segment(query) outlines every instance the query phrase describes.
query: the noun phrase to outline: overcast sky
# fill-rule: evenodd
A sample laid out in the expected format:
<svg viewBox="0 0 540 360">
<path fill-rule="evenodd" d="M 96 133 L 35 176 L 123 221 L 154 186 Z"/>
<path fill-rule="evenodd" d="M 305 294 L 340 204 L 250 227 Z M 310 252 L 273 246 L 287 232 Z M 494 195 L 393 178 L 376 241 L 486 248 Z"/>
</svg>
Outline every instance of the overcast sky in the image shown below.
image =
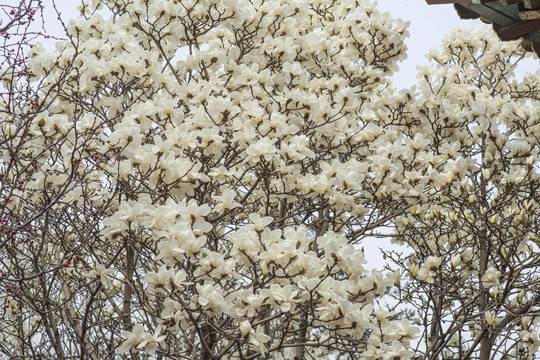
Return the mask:
<svg viewBox="0 0 540 360">
<path fill-rule="evenodd" d="M 394 79 L 394 84 L 398 87 L 409 87 L 416 83 L 416 66 L 429 64 L 425 56 L 430 48 L 439 48 L 442 39 L 456 27 L 470 28 L 472 33 L 477 29 L 486 25 L 480 20 L 461 20 L 455 11 L 452 4 L 428 5 L 425 0 L 379 0 L 378 5 L 379 11 L 388 12 L 395 18 L 399 18 L 410 22 L 409 30 L 410 38 L 406 41 L 408 48 L 408 59 L 400 65 L 400 70 Z M 516 77 L 520 77 L 528 73 L 534 73 L 540 70 L 540 63 L 536 57 L 529 57 L 523 61 L 516 71 Z"/>
<path fill-rule="evenodd" d="M 430 48 L 439 48 L 442 40 L 453 28 L 458 27 L 474 28 L 484 25 L 480 20 L 461 20 L 455 11 L 452 4 L 434 5 L 427 5 L 426 0 L 379 0 L 378 5 L 379 11 L 388 12 L 395 18 L 399 18 L 410 22 L 409 30 L 410 34 L 410 38 L 406 41 L 408 48 L 408 59 L 404 62 L 400 64 L 400 71 L 394 79 L 395 83 L 398 87 L 408 87 L 416 83 L 417 65 L 426 65 L 428 62 L 425 56 Z"/>
</svg>

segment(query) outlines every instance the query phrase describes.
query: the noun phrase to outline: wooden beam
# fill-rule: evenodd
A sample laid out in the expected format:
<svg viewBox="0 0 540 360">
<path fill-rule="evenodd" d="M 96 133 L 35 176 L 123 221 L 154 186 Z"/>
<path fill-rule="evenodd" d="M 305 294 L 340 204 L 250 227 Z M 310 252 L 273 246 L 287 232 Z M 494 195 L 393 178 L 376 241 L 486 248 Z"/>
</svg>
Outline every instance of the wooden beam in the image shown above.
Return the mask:
<svg viewBox="0 0 540 360">
<path fill-rule="evenodd" d="M 493 5 L 497 2 L 495 2 L 489 5 L 471 4 L 463 4 L 462 6 L 488 19 L 493 23 L 498 24 L 502 26 L 510 25 L 520 20 L 517 11 L 517 5 L 508 6 L 500 5 L 500 7 Z M 506 8 L 511 8 L 505 13 Z"/>
<path fill-rule="evenodd" d="M 454 4 L 454 7 L 458 15 L 461 19 L 478 19 L 481 15 L 472 10 L 469 9 L 460 4 Z"/>
<path fill-rule="evenodd" d="M 524 3 L 525 7 L 529 9 L 535 9 L 540 7 L 540 0 L 525 0 Z"/>
<path fill-rule="evenodd" d="M 502 18 L 506 17 L 509 18 L 511 22 L 521 21 L 518 14 L 518 4 L 502 5 L 499 1 L 495 1 L 488 4 L 482 5 L 475 5 L 486 8 L 491 15 L 485 16 L 494 22 L 498 23 L 502 25 L 509 25 L 509 23 L 504 23 L 500 21 L 506 21 Z"/>
<path fill-rule="evenodd" d="M 476 0 L 478 1 L 470 0 L 426 0 L 428 4 L 432 5 L 435 4 L 457 4 L 474 3 L 472 2 L 479 3 L 487 3 L 497 1 L 499 0 Z"/>
<path fill-rule="evenodd" d="M 540 56 L 540 44 L 538 43 L 533 43 L 533 49 L 536 53 L 537 54 Z"/>
<path fill-rule="evenodd" d="M 500 0 L 501 4 L 505 5 L 518 4 L 523 3 L 524 0 Z"/>
<path fill-rule="evenodd" d="M 437 4 L 452 4 L 467 3 L 471 3 L 471 0 L 426 0 L 428 4 L 432 5 Z"/>
<path fill-rule="evenodd" d="M 538 20 L 524 21 L 515 23 L 510 25 L 502 26 L 498 29 L 498 33 L 502 40 L 510 40 L 517 39 L 529 33 L 531 33 L 537 30 L 540 30 L 540 19 Z"/>
<path fill-rule="evenodd" d="M 524 4 L 520 4 L 518 8 L 518 13 L 521 20 L 533 20 L 540 19 L 540 9 L 528 9 L 521 5 L 523 5 Z"/>
</svg>

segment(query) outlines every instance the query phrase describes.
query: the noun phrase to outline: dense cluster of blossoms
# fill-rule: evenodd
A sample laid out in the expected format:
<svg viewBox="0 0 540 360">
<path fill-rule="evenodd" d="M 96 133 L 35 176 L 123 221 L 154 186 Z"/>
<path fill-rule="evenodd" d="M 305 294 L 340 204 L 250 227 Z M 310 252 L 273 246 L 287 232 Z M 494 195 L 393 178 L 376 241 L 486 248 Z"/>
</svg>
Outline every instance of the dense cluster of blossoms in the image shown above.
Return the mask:
<svg viewBox="0 0 540 360">
<path fill-rule="evenodd" d="M 375 301 L 397 282 L 396 273 L 367 272 L 361 242 L 420 199 L 423 188 L 408 185 L 404 175 L 412 165 L 416 149 L 378 114 L 380 105 L 392 103 L 390 77 L 405 54 L 406 24 L 388 18 L 367 1 L 138 1 L 102 1 L 81 4 L 81 16 L 67 25 L 68 40 L 57 43 L 53 53 L 36 44 L 26 67 L 39 88 L 37 109 L 2 127 L 6 146 L 2 160 L 2 195 L 9 199 L 3 210 L 13 235 L 3 284 L 11 284 L 20 297 L 1 297 L 19 310 L 5 323 L 17 337 L 1 331 L 5 352 L 17 356 L 31 353 L 42 358 L 73 356 L 98 359 L 121 356 L 126 352 L 179 358 L 298 358 L 336 356 L 371 359 L 409 358 L 414 353 L 407 349 L 417 330 Z"/>
<path fill-rule="evenodd" d="M 538 346 L 538 240 L 539 157 L 538 76 L 529 75 L 520 82 L 510 80 L 515 64 L 524 54 L 512 44 L 502 44 L 486 33 L 477 41 L 457 31 L 442 52 L 430 54 L 438 67 L 422 70 L 418 90 L 395 92 L 390 78 L 405 55 L 406 24 L 382 14 L 369 1 L 295 0 L 291 1 L 203 0 L 95 0 L 81 4 L 81 16 L 67 24 L 67 40 L 57 44 L 53 53 L 36 44 L 24 66 L 33 91 L 28 102 L 14 108 L 10 97 L 18 91 L 14 86 L 1 100 L 0 221 L 3 249 L 0 254 L 1 352 L 9 357 L 66 358 L 275 359 L 334 358 L 406 360 L 415 355 L 486 359 L 490 356 L 532 357 Z M 393 237 L 416 251 L 406 258 L 388 253 L 402 271 L 367 271 L 362 243 L 378 237 Z M 418 330 L 410 325 L 401 306 L 411 304 L 424 328 L 418 348 L 411 349 Z M 387 293 L 398 294 L 400 306 L 394 306 Z M 403 289 L 402 275 L 411 282 Z"/>
<path fill-rule="evenodd" d="M 420 160 L 432 164 L 427 172 L 410 175 L 408 181 L 429 183 L 429 197 L 396 220 L 395 240 L 414 249 L 409 256 L 392 256 L 410 279 L 409 286 L 399 295 L 415 307 L 426 328 L 424 338 L 426 358 L 440 353 L 446 358 L 467 358 L 472 355 L 480 359 L 499 358 L 532 359 L 538 356 L 540 321 L 540 278 L 537 273 L 540 266 L 540 145 L 540 72 L 526 74 L 518 82 L 513 73 L 526 54 L 517 43 L 500 42 L 488 27 L 472 37 L 463 29 L 454 31 L 443 43 L 441 51 L 433 51 L 429 56 L 435 66 L 420 69 L 418 89 L 408 95 L 419 100 L 406 105 L 399 120 L 411 137 L 420 133 L 430 140 L 428 147 L 432 152 Z"/>
</svg>

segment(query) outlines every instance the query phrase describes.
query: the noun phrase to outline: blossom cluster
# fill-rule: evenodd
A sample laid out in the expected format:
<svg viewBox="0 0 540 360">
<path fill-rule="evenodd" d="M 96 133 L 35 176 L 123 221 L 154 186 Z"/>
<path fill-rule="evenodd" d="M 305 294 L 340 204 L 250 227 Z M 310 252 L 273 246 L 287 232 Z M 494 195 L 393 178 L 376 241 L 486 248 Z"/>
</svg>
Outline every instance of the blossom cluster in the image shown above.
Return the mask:
<svg viewBox="0 0 540 360">
<path fill-rule="evenodd" d="M 3 152 L 2 164 L 8 184 L 23 183 L 22 188 L 4 186 L 11 199 L 6 206 L 23 223 L 38 229 L 29 242 L 12 243 L 22 260 L 14 263 L 8 281 L 36 289 L 45 309 L 22 306 L 24 317 L 42 316 L 28 331 L 34 339 L 49 339 L 57 347 L 42 350 L 44 357 L 65 351 L 63 344 L 80 343 L 81 355 L 110 356 L 106 351 L 157 354 L 171 358 L 252 358 L 269 352 L 274 359 L 355 355 L 368 359 L 411 357 L 410 342 L 418 331 L 378 302 L 396 282 L 395 273 L 367 271 L 360 243 L 378 228 L 423 198 L 423 186 L 406 181 L 406 174 L 414 168 L 413 159 L 429 140 L 418 136 L 413 139 L 403 138 L 382 109 L 392 103 L 391 76 L 405 55 L 406 24 L 379 12 L 369 1 L 223 1 L 183 0 L 117 1 L 98 0 L 81 3 L 81 16 L 66 25 L 68 39 L 57 43 L 53 53 L 38 44 L 32 49 L 27 66 L 38 92 L 38 110 L 26 117 L 23 130 L 15 124 L 1 126 L 16 152 Z M 12 338 L 9 345 L 19 350 L 19 340 Z M 64 341 L 56 341 L 53 327 Z M 67 322 L 60 308 L 73 320 Z"/>
<path fill-rule="evenodd" d="M 415 174 L 415 179 L 429 178 L 429 191 L 426 201 L 412 207 L 395 222 L 395 242 L 409 245 L 415 251 L 407 257 L 391 256 L 409 278 L 409 287 L 402 296 L 407 297 L 420 314 L 425 314 L 432 322 L 425 338 L 431 339 L 425 354 L 434 354 L 441 350 L 441 342 L 450 341 L 443 351 L 450 359 L 463 352 L 488 354 L 492 357 L 534 358 L 540 343 L 538 332 L 540 318 L 536 305 L 539 281 L 540 256 L 538 252 L 540 181 L 540 126 L 538 93 L 532 89 L 539 84 L 539 73 L 528 74 L 519 82 L 514 76 L 517 64 L 527 55 L 517 44 L 499 42 L 488 27 L 472 38 L 465 29 L 456 29 L 443 43 L 442 51 L 433 50 L 429 56 L 435 66 L 420 68 L 418 90 L 405 96 L 418 98 L 420 102 L 405 106 L 404 116 L 398 121 L 407 125 L 411 137 L 421 134 L 429 141 L 431 167 L 425 173 Z M 489 337 L 489 342 L 480 339 Z"/>
</svg>

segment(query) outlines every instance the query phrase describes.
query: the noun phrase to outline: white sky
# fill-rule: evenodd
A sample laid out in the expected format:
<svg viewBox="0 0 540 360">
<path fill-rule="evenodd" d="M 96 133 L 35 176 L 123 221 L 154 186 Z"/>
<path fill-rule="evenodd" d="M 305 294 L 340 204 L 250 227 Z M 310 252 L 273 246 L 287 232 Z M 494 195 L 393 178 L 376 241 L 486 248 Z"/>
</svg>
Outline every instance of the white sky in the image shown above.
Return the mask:
<svg viewBox="0 0 540 360">
<path fill-rule="evenodd" d="M 455 27 L 464 27 L 469 28 L 480 27 L 484 24 L 479 20 L 461 20 L 455 11 L 452 4 L 434 5 L 427 5 L 426 0 L 380 0 L 378 3 L 378 9 L 382 12 L 389 12 L 393 18 L 399 18 L 410 22 L 409 29 L 410 36 L 406 43 L 408 47 L 408 57 L 406 61 L 400 64 L 400 72 L 396 75 L 394 80 L 397 87 L 408 87 L 416 83 L 417 65 L 427 65 L 428 62 L 425 56 L 431 48 L 438 48 L 442 39 Z"/>
<path fill-rule="evenodd" d="M 417 65 L 427 65 L 428 61 L 425 56 L 431 48 L 439 48 L 441 40 L 456 27 L 470 28 L 472 34 L 476 29 L 486 25 L 480 20 L 461 20 L 455 11 L 452 4 L 428 5 L 425 0 L 379 0 L 378 7 L 380 11 L 390 13 L 392 17 L 399 18 L 410 22 L 409 30 L 410 36 L 406 43 L 408 47 L 408 59 L 400 65 L 400 70 L 394 79 L 394 85 L 399 88 L 410 87 L 416 83 Z M 537 58 L 529 57 L 523 61 L 516 71 L 516 77 L 521 77 L 527 73 L 533 73 L 540 70 L 540 63 Z"/>
</svg>

